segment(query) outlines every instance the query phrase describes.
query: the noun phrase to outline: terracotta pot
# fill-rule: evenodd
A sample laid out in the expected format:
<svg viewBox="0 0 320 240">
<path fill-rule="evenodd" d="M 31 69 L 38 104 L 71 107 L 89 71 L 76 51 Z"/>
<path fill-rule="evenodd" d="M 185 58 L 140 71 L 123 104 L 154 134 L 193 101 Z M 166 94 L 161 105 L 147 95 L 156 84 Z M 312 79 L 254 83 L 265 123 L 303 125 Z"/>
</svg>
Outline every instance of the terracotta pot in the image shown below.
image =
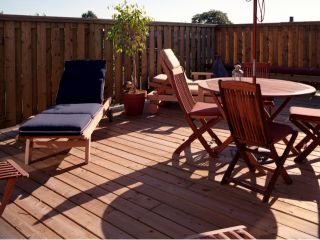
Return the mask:
<svg viewBox="0 0 320 240">
<path fill-rule="evenodd" d="M 124 93 L 123 98 L 125 110 L 125 114 L 128 115 L 134 116 L 135 115 L 141 115 L 143 112 L 145 99 L 146 95 L 146 91 L 138 91 L 135 93 Z"/>
</svg>

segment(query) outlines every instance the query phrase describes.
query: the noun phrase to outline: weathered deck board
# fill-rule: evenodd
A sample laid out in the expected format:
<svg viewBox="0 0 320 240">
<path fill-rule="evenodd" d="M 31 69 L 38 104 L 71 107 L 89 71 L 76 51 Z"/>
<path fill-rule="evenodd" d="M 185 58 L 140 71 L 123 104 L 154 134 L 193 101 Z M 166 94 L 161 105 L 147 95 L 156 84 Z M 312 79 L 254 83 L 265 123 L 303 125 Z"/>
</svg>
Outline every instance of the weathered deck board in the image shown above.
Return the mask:
<svg viewBox="0 0 320 240">
<path fill-rule="evenodd" d="M 120 112 L 116 112 L 114 122 L 110 124 L 105 118 L 93 135 L 91 163 L 83 166 L 84 148 L 74 148 L 63 154 L 57 154 L 53 151 L 44 149 L 34 151 L 34 158 L 40 160 L 28 166 L 23 166 L 24 150 L 24 143 L 15 141 L 16 127 L 0 130 L 0 159 L 13 158 L 30 173 L 30 178 L 19 180 L 12 197 L 13 202 L 9 204 L 0 220 L 10 225 L 6 237 L 59 238 L 183 238 L 196 233 L 242 224 L 247 226 L 250 233 L 259 238 L 319 238 L 319 202 L 320 146 L 315 150 L 304 164 L 295 164 L 291 158 L 285 163 L 294 183 L 288 186 L 279 178 L 270 204 L 262 203 L 260 195 L 232 185 L 228 186 L 220 186 L 220 181 L 227 166 L 226 161 L 230 161 L 230 148 L 215 161 L 209 162 L 201 144 L 194 142 L 189 151 L 182 154 L 178 160 L 172 159 L 172 152 L 191 132 L 177 106 L 173 105 L 162 109 L 157 116 L 127 117 Z M 225 123 L 219 123 L 214 130 L 223 140 L 229 135 Z M 291 102 L 304 106 L 307 102 L 307 98 L 298 98 Z M 288 122 L 287 109 L 277 119 Z M 260 185 L 266 180 L 262 175 L 255 180 Z M 320 101 L 315 97 L 311 104 L 318 105 Z M 239 168 L 239 173 L 247 173 L 246 168 Z M 283 150 L 283 145 L 279 143 L 278 148 Z"/>
</svg>

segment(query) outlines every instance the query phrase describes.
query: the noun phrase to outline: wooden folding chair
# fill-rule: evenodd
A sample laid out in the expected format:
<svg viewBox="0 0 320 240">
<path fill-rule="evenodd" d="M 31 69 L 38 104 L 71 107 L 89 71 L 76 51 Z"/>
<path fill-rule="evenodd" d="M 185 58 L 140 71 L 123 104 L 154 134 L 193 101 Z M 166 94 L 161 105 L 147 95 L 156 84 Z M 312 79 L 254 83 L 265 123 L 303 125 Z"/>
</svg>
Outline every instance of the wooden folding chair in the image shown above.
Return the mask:
<svg viewBox="0 0 320 240">
<path fill-rule="evenodd" d="M 303 131 L 306 135 L 295 147 L 299 152 L 295 159 L 296 162 L 300 162 L 304 160 L 320 143 L 320 109 L 309 108 L 303 107 L 292 106 L 289 110 L 291 122 L 296 125 L 299 129 Z"/>
<path fill-rule="evenodd" d="M 202 135 L 207 131 L 213 139 L 217 145 L 221 145 L 222 143 L 218 136 L 210 128 L 222 119 L 222 115 L 218 105 L 214 103 L 196 102 L 193 97 L 188 87 L 183 69 L 181 66 L 171 69 L 171 76 L 173 80 L 172 85 L 176 95 L 179 103 L 184 113 L 186 119 L 193 132 L 186 141 L 179 146 L 174 153 L 179 155 L 183 149 L 189 145 L 195 140 L 198 139 L 213 159 L 216 155 L 210 146 Z M 199 128 L 196 124 L 196 121 L 200 121 L 201 125 Z"/>
<path fill-rule="evenodd" d="M 260 62 L 256 63 L 256 77 L 261 78 L 270 78 L 270 65 L 269 63 L 265 63 Z M 252 77 L 253 75 L 253 63 L 249 62 L 247 62 L 241 64 L 241 67 L 244 72 L 244 77 Z M 264 97 L 263 100 L 264 105 L 268 113 L 271 114 L 275 106 L 274 99 L 273 97 Z"/>
<path fill-rule="evenodd" d="M 0 180 L 5 180 L 7 181 L 5 189 L 3 195 L 0 207 L 0 216 L 1 216 L 7 204 L 8 203 L 14 187 L 18 178 L 23 176 L 28 177 L 28 173 L 24 171 L 21 167 L 12 160 L 8 159 L 10 160 L 6 160 L 0 161 Z"/>
<path fill-rule="evenodd" d="M 297 136 L 297 131 L 293 130 L 289 125 L 268 121 L 265 116 L 261 94 L 260 85 L 246 82 L 232 81 L 221 81 L 220 79 L 219 84 L 222 103 L 231 134 L 238 150 L 224 175 L 221 183 L 224 184 L 230 182 L 234 182 L 251 190 L 264 194 L 263 201 L 267 202 L 270 196 L 279 175 L 281 176 L 287 184 L 293 183 L 283 166 L 287 158 Z M 247 181 L 242 181 L 237 178 L 231 176 L 233 170 L 240 157 L 244 159 L 251 172 L 260 171 L 260 173 L 266 171 L 271 172 L 271 177 L 264 187 L 259 186 L 257 187 L 253 186 Z M 268 168 L 257 160 L 253 153 L 258 153 L 270 159 L 270 161 L 275 163 L 275 169 Z M 288 144 L 280 157 L 278 154 L 274 144 L 284 139 Z M 259 149 L 263 148 L 269 150 L 261 152 Z M 291 134 L 289 141 L 285 139 Z"/>
</svg>

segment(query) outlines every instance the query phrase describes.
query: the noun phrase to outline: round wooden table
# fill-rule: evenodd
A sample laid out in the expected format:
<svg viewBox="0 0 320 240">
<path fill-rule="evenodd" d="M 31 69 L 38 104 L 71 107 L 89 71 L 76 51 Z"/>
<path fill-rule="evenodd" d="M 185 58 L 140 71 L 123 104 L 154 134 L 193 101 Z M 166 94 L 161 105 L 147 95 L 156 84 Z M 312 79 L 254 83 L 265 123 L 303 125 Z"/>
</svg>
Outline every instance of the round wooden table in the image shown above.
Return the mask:
<svg viewBox="0 0 320 240">
<path fill-rule="evenodd" d="M 314 94 L 317 90 L 315 88 L 309 85 L 296 82 L 277 79 L 263 78 L 257 78 L 257 84 L 260 84 L 261 89 L 261 93 L 263 97 L 284 97 L 283 101 L 270 117 L 272 121 L 283 109 L 291 99 L 293 96 L 297 96 L 310 94 Z M 223 80 L 233 80 L 232 77 L 227 77 L 223 78 L 215 78 L 201 81 L 198 83 L 199 89 L 199 96 L 202 97 L 204 96 L 203 90 L 214 92 L 215 94 L 219 94 L 219 88 L 218 81 L 219 79 Z M 243 77 L 242 81 L 252 82 L 252 77 Z"/>
</svg>

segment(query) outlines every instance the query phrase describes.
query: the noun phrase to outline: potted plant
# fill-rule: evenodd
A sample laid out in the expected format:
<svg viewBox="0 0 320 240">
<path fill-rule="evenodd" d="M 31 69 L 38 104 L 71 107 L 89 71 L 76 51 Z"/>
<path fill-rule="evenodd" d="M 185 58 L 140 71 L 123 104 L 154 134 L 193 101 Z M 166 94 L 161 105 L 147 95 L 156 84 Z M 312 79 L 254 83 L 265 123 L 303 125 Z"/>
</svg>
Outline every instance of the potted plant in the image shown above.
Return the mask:
<svg viewBox="0 0 320 240">
<path fill-rule="evenodd" d="M 146 95 L 146 91 L 139 90 L 136 68 L 136 54 L 137 54 L 145 50 L 147 37 L 149 30 L 149 23 L 153 20 L 146 15 L 145 11 L 136 4 L 129 4 L 125 1 L 114 7 L 116 13 L 111 17 L 114 21 L 112 27 L 107 34 L 107 39 L 112 41 L 114 49 L 116 53 L 122 53 L 129 57 L 132 64 L 133 71 L 132 73 L 131 80 L 127 80 L 125 84 L 123 98 L 126 115 L 133 115 L 142 114 Z"/>
</svg>

